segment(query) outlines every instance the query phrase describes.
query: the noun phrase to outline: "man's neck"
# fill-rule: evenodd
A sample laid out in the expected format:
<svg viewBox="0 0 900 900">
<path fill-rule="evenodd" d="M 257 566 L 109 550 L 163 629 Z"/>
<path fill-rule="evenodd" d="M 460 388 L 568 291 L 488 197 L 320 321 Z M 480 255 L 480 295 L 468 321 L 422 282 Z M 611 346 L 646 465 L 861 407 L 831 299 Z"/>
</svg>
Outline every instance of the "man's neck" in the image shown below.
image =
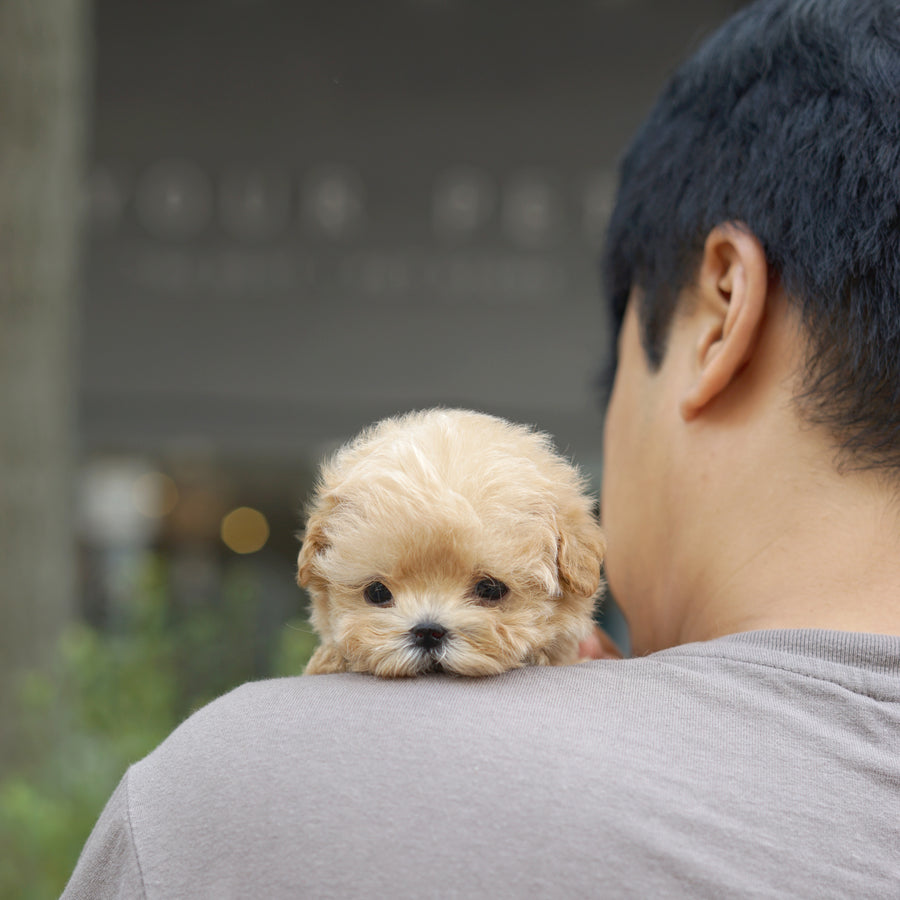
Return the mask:
<svg viewBox="0 0 900 900">
<path fill-rule="evenodd" d="M 873 473 L 840 474 L 822 470 L 787 473 L 765 488 L 771 505 L 732 514 L 732 522 L 718 522 L 719 535 L 728 534 L 730 539 L 711 543 L 705 555 L 705 575 L 697 576 L 698 592 L 683 618 L 681 641 L 709 639 L 733 632 L 762 629 L 807 628 L 894 634 L 900 635 L 900 518 L 895 492 Z"/>
</svg>

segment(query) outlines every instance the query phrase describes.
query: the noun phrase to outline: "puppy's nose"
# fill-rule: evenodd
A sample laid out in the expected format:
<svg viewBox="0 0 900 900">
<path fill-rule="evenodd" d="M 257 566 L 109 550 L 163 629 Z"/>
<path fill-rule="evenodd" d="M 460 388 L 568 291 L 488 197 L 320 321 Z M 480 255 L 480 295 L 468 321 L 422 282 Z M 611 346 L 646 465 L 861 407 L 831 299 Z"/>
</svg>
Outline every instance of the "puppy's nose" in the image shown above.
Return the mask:
<svg viewBox="0 0 900 900">
<path fill-rule="evenodd" d="M 427 650 L 432 650 L 439 646 L 444 640 L 447 634 L 447 630 L 437 623 L 431 622 L 427 622 L 414 626 L 410 631 L 414 645 L 419 648 Z"/>
</svg>

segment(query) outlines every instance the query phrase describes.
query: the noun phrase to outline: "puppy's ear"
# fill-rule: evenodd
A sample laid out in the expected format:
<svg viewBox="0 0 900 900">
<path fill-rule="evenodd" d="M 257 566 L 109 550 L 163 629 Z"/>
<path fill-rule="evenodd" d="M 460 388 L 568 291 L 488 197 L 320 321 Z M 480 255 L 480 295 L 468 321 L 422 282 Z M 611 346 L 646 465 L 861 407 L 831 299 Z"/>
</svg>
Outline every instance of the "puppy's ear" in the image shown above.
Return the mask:
<svg viewBox="0 0 900 900">
<path fill-rule="evenodd" d="M 560 516 L 557 556 L 557 564 L 560 581 L 566 590 L 582 597 L 591 597 L 600 588 L 601 578 L 601 569 L 606 550 L 606 542 L 604 534 L 598 523 L 590 513 L 582 509 L 573 509 Z"/>
<path fill-rule="evenodd" d="M 325 514 L 318 510 L 310 514 L 303 537 L 303 542 L 298 558 L 297 583 L 302 587 L 307 587 L 312 578 L 315 559 L 319 554 L 328 549 L 329 545 L 324 528 Z"/>
</svg>

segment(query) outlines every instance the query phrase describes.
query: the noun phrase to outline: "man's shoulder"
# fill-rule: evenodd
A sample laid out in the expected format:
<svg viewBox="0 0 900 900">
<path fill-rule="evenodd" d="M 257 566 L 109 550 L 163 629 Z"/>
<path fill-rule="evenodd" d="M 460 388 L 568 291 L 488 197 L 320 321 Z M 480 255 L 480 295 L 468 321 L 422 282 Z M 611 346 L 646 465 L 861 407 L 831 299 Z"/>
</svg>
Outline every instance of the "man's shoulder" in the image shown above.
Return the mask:
<svg viewBox="0 0 900 900">
<path fill-rule="evenodd" d="M 792 708 L 809 692 L 811 679 L 832 685 L 835 692 L 850 690 L 899 701 L 900 637 L 797 631 L 747 634 L 675 648 L 638 659 L 596 661 L 567 667 L 530 667 L 480 679 L 432 675 L 411 679 L 383 679 L 357 674 L 303 676 L 248 682 L 197 711 L 171 735 L 155 753 L 169 757 L 178 753 L 201 758 L 211 753 L 221 758 L 267 748 L 313 752 L 329 741 L 346 742 L 361 732 L 373 736 L 441 735 L 450 742 L 485 733 L 486 723 L 501 724 L 508 735 L 528 737 L 534 729 L 551 727 L 557 733 L 576 728 L 584 738 L 613 726 L 624 739 L 678 705 L 687 729 L 692 718 L 721 717 L 737 711 L 742 697 L 753 706 L 753 696 L 771 693 L 773 702 Z"/>
<path fill-rule="evenodd" d="M 532 754 L 545 736 L 578 733 L 587 743 L 607 732 L 614 718 L 633 723 L 646 718 L 648 706 L 667 705 L 665 698 L 691 688 L 669 670 L 667 663 L 650 659 L 590 662 L 568 667 L 530 667 L 480 679 L 431 675 L 410 679 L 382 679 L 356 673 L 289 677 L 247 683 L 204 706 L 182 723 L 155 751 L 131 769 L 132 790 L 156 794 L 162 780 L 178 779 L 190 787 L 208 779 L 252 780 L 262 768 L 278 778 L 298 769 L 366 764 L 377 767 L 374 757 L 408 758 L 407 764 L 414 767 L 443 753 L 490 752 L 494 739 L 504 743 L 504 754 Z"/>
<path fill-rule="evenodd" d="M 869 883 L 837 873 L 851 892 L 876 896 L 870 882 L 887 871 L 897 841 L 897 764 L 869 736 L 900 732 L 900 706 L 880 701 L 877 691 L 896 691 L 900 644 L 800 636 L 795 639 L 743 638 L 679 648 L 641 659 L 519 670 L 480 680 L 432 676 L 399 681 L 350 674 L 299 677 L 246 684 L 198 711 L 128 775 L 126 816 L 144 879 L 160 896 L 180 896 L 181 886 L 206 883 L 214 874 L 219 896 L 252 882 L 267 896 L 294 896 L 297 883 L 331 887 L 322 896 L 421 896 L 423 870 L 438 884 L 456 885 L 460 896 L 554 896 L 558 872 L 570 873 L 574 893 L 591 893 L 599 866 L 624 890 L 642 872 L 639 894 L 662 894 L 675 877 L 685 884 L 710 872 L 683 844 L 688 833 L 720 861 L 724 879 L 709 895 L 722 895 L 738 875 L 758 883 L 767 864 L 769 885 L 807 884 L 814 870 L 808 850 L 815 843 L 817 857 L 870 858 Z M 798 809 L 814 836 L 789 859 L 769 863 L 771 846 L 790 847 Z M 832 811 L 842 803 L 845 817 L 836 824 Z M 849 704 L 848 691 L 861 690 Z"/>
<path fill-rule="evenodd" d="M 264 735 L 276 739 L 295 733 L 337 734 L 356 727 L 381 732 L 396 728 L 435 728 L 441 730 L 460 727 L 484 717 L 512 719 L 521 715 L 527 722 L 536 709 L 548 708 L 571 715 L 594 707 L 606 694 L 622 697 L 625 684 L 648 683 L 659 677 L 659 665 L 650 659 L 617 661 L 600 661 L 565 667 L 531 667 L 484 678 L 469 678 L 428 675 L 413 679 L 383 679 L 355 673 L 277 678 L 245 683 L 196 711 L 163 743 L 179 746 L 200 740 L 214 742 L 220 750 L 243 735 L 257 741 Z M 564 696 L 582 701 L 561 707 L 558 699 Z"/>
</svg>

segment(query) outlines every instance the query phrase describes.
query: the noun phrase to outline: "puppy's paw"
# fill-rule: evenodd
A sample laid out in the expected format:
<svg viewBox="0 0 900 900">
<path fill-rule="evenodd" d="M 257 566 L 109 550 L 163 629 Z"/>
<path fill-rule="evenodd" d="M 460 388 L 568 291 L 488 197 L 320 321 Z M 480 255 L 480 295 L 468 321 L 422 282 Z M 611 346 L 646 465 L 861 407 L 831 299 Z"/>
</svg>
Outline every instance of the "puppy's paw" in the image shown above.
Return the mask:
<svg viewBox="0 0 900 900">
<path fill-rule="evenodd" d="M 327 674 L 350 671 L 347 661 L 334 645 L 328 644 L 322 644 L 315 650 L 304 671 L 306 675 Z"/>
<path fill-rule="evenodd" d="M 529 665 L 548 666 L 564 666 L 576 664 L 581 661 L 578 644 L 570 640 L 550 645 L 535 652 L 528 661 Z"/>
</svg>

